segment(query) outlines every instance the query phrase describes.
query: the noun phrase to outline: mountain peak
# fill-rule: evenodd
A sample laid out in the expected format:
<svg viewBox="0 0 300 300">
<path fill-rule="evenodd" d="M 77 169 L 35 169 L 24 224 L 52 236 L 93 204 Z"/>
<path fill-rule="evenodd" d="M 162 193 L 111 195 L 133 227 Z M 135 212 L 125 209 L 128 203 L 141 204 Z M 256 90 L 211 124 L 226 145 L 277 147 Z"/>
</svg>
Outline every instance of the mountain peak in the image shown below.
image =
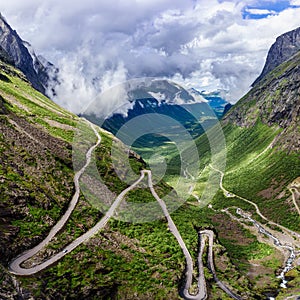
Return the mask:
<svg viewBox="0 0 300 300">
<path fill-rule="evenodd" d="M 33 50 L 31 46 L 28 42 L 23 41 L 15 30 L 14 31 L 0 12 L 0 57 L 6 61 L 4 62 L 9 62 L 22 71 L 26 77 L 31 83 L 33 87 L 44 94 L 45 94 L 49 84 L 49 81 L 53 78 L 50 78 L 50 70 L 52 74 L 57 74 L 57 69 L 53 65 L 49 63 L 45 64 L 44 61 L 40 61 L 40 60 Z"/>
</svg>

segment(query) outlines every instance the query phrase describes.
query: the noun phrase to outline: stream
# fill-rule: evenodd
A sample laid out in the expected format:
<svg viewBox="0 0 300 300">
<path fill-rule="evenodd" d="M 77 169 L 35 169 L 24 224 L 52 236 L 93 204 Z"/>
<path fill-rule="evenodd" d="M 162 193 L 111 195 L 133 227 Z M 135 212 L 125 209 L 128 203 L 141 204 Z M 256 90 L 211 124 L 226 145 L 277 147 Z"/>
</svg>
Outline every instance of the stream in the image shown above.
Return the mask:
<svg viewBox="0 0 300 300">
<path fill-rule="evenodd" d="M 236 213 L 245 218 L 249 220 L 257 227 L 259 232 L 267 236 L 273 240 L 275 245 L 278 247 L 288 250 L 290 254 L 285 264 L 285 266 L 278 277 L 276 277 L 281 279 L 280 287 L 283 288 L 287 288 L 287 284 L 288 282 L 286 279 L 285 274 L 293 268 L 293 263 L 296 257 L 295 249 L 291 246 L 285 245 L 282 244 L 279 239 L 275 237 L 269 232 L 262 227 L 258 222 L 253 219 L 247 214 L 243 213 L 242 209 L 238 208 L 237 207 Z M 276 299 L 274 298 L 268 298 L 271 299 Z"/>
</svg>

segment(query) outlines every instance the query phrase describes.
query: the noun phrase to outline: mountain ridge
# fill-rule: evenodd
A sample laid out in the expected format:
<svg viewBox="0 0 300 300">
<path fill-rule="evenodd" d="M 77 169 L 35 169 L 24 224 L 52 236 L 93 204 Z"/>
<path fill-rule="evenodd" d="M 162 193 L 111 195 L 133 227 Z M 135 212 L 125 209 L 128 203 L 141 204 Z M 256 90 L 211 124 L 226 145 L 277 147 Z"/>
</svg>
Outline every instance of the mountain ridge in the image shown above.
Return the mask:
<svg viewBox="0 0 300 300">
<path fill-rule="evenodd" d="M 57 80 L 56 77 L 58 70 L 52 63 L 48 62 L 44 59 L 40 59 L 35 53 L 30 43 L 23 41 L 15 30 L 10 26 L 0 12 L 0 47 L 4 50 L 6 55 L 10 59 L 6 62 L 12 63 L 16 67 L 22 71 L 30 82 L 32 83 L 33 87 L 44 94 L 46 94 L 48 88 L 52 89 L 51 88 L 50 84 L 54 84 Z"/>
</svg>

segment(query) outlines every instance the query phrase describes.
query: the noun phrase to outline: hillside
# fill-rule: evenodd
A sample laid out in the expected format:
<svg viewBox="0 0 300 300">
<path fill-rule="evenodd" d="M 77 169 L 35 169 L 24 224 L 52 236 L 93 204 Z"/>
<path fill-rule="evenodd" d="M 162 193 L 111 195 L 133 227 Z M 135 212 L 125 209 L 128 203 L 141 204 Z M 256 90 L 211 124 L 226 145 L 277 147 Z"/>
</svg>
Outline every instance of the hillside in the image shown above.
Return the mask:
<svg viewBox="0 0 300 300">
<path fill-rule="evenodd" d="M 300 248 L 299 227 L 300 222 L 299 197 L 300 162 L 299 157 L 299 53 L 295 54 L 271 71 L 244 97 L 228 111 L 221 123 L 221 132 L 212 127 L 195 140 L 200 155 L 200 169 L 195 190 L 189 190 L 187 202 L 170 214 L 161 211 L 154 198 L 153 188 L 158 197 L 170 196 L 166 206 L 168 210 L 180 200 L 170 186 L 175 186 L 179 176 L 171 172 L 162 178 L 154 178 L 154 188 L 144 177 L 140 177 L 140 171 L 150 168 L 141 158 L 108 132 L 63 109 L 32 87 L 28 77 L 15 67 L 4 49 L 0 49 L 0 196 L 0 299 L 178 299 L 184 297 L 188 266 L 195 265 L 202 250 L 203 267 L 191 275 L 191 295 L 197 291 L 197 273 L 202 274 L 209 299 L 228 299 L 236 294 L 235 299 L 263 299 L 276 295 L 278 300 L 299 294 L 300 262 L 298 253 Z M 188 263 L 173 232 L 180 232 L 192 262 Z M 69 216 L 47 243 L 43 243 L 68 212 Z M 118 199 L 124 203 L 107 218 L 111 208 Z M 201 195 L 209 196 L 215 190 L 211 203 L 201 202 Z M 189 179 L 193 165 L 185 166 L 184 179 Z M 195 148 L 186 148 L 186 157 L 193 158 Z M 181 162 L 168 153 L 172 167 Z M 34 253 L 19 264 L 13 262 L 29 253 Z M 154 209 L 159 208 L 160 218 L 151 219 Z M 78 244 L 74 243 L 94 229 L 98 229 Z M 210 241 L 200 236 L 202 231 L 210 232 Z M 227 147 L 217 147 L 224 135 Z M 55 257 L 59 258 L 44 268 L 38 269 Z M 112 149 L 115 144 L 117 153 L 124 156 L 114 156 Z M 230 292 L 220 286 L 220 280 Z M 287 283 L 286 290 L 279 287 Z"/>
<path fill-rule="evenodd" d="M 263 211 L 274 220 L 296 230 L 299 228 L 299 216 L 291 200 L 291 195 L 288 189 L 289 184 L 300 175 L 300 162 L 299 158 L 300 142 L 300 54 L 299 51 L 269 73 L 226 113 L 221 122 L 226 141 L 226 172 L 224 178 L 225 185 L 245 198 L 250 198 L 260 205 Z M 205 136 L 201 136 L 197 142 L 200 153 L 207 153 L 203 156 L 208 161 L 208 147 Z"/>
<path fill-rule="evenodd" d="M 290 245 L 294 245 L 295 249 L 299 249 L 299 226 L 300 222 L 299 197 L 299 190 L 295 190 L 296 195 L 290 187 L 299 179 L 300 171 L 300 77 L 300 52 L 298 51 L 267 74 L 235 105 L 228 111 L 221 122 L 226 142 L 226 171 L 221 176 L 223 195 L 219 194 L 215 197 L 212 203 L 214 208 L 228 211 L 228 207 L 241 207 L 252 214 L 253 218 L 265 224 L 265 228 L 271 232 L 279 224 L 285 227 L 284 231 L 287 236 L 290 230 L 296 231 L 290 241 Z M 288 295 L 299 295 L 299 270 L 299 258 L 293 264 L 295 268 L 289 290 L 280 290 L 279 295 L 276 299 L 284 299 Z M 204 134 L 197 141 L 198 149 L 201 154 L 203 166 L 210 162 L 210 153 L 207 139 Z M 198 196 L 202 194 L 201 183 L 206 175 L 200 176 Z M 231 241 L 226 247 L 236 247 L 238 241 Z M 279 227 L 273 234 L 278 237 L 283 227 Z M 263 267 L 258 263 L 256 269 Z M 257 235 L 260 241 L 261 235 Z"/>
<path fill-rule="evenodd" d="M 282 132 L 275 144 L 288 151 L 296 152 L 300 150 L 300 136 L 299 132 L 300 112 L 300 98 L 299 93 L 300 71 L 300 51 L 280 65 L 271 72 L 233 107 L 226 115 L 224 119 L 224 123 L 231 123 L 241 127 L 251 127 L 259 120 L 264 124 L 271 128 L 279 127 Z"/>
</svg>

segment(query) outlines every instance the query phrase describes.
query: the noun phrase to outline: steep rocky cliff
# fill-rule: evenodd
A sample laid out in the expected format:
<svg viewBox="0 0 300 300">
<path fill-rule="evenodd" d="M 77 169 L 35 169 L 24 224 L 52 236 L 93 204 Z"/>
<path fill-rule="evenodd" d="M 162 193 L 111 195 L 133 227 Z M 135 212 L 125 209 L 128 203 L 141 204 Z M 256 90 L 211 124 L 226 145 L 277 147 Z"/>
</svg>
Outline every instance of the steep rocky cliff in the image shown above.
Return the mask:
<svg viewBox="0 0 300 300">
<path fill-rule="evenodd" d="M 269 126 L 277 126 L 283 130 L 277 142 L 284 148 L 295 151 L 299 151 L 300 147 L 300 134 L 299 130 L 300 118 L 300 51 L 299 51 L 277 67 L 276 67 L 255 85 L 252 90 L 237 103 L 224 117 L 225 122 L 231 122 L 239 126 L 246 127 L 253 126 L 259 120 Z"/>
<path fill-rule="evenodd" d="M 269 73 L 278 66 L 289 59 L 300 50 L 300 26 L 299 28 L 283 34 L 277 38 L 275 42 L 271 47 L 268 54 L 265 65 L 262 72 L 258 78 L 254 81 L 253 86 L 257 84 Z"/>
<path fill-rule="evenodd" d="M 54 66 L 54 65 L 41 58 L 36 55 L 31 46 L 28 42 L 24 42 L 19 36 L 16 31 L 12 29 L 3 16 L 0 13 L 0 53 L 6 53 L 0 56 L 6 55 L 6 62 L 12 63 L 19 69 L 23 72 L 34 88 L 41 92 L 45 94 L 49 85 L 50 81 L 55 81 L 56 74 L 58 71 Z"/>
</svg>

